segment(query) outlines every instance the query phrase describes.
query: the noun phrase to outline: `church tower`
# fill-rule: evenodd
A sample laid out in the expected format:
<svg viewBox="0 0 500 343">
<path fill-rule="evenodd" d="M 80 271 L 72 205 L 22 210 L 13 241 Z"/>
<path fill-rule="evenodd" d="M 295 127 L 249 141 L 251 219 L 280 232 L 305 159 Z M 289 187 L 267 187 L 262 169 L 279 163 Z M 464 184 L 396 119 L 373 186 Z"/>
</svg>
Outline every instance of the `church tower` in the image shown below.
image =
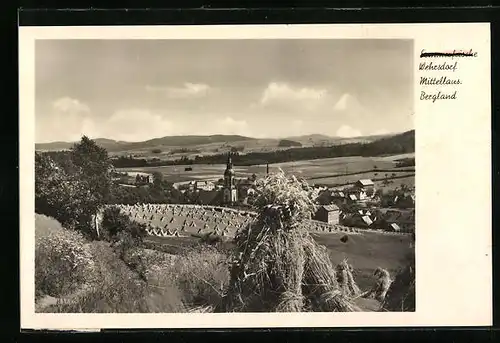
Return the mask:
<svg viewBox="0 0 500 343">
<path fill-rule="evenodd" d="M 237 201 L 237 190 L 235 186 L 235 182 L 234 178 L 235 174 L 233 168 L 231 155 L 229 152 L 228 156 L 226 169 L 224 173 L 224 181 L 223 196 L 223 200 L 224 204 L 232 204 Z"/>
</svg>

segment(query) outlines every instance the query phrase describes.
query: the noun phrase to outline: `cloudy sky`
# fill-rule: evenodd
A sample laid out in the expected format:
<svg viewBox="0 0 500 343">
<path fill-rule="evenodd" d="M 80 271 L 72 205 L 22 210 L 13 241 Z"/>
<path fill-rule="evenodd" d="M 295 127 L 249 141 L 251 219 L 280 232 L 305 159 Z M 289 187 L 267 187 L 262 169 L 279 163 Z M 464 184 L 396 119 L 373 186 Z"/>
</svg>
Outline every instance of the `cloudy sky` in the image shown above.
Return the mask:
<svg viewBox="0 0 500 343">
<path fill-rule="evenodd" d="M 395 40 L 323 40 L 48 40 L 36 42 L 36 142 L 78 140 L 83 133 L 93 138 L 105 138 L 129 141 L 138 141 L 170 135 L 203 134 L 237 134 L 255 137 L 283 137 L 307 134 L 322 134 L 345 137 L 403 131 L 413 128 L 413 45 L 411 41 Z"/>
</svg>

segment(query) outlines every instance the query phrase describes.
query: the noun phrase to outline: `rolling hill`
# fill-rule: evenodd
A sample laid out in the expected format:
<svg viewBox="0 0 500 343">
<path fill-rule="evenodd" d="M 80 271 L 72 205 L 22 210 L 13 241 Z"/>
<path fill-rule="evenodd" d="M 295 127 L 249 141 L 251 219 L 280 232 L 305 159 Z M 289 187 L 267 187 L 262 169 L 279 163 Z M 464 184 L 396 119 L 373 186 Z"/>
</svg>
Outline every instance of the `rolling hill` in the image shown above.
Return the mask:
<svg viewBox="0 0 500 343">
<path fill-rule="evenodd" d="M 246 152 L 255 151 L 271 151 L 280 149 L 279 144 L 282 138 L 255 138 L 236 135 L 187 135 L 185 136 L 167 136 L 148 140 L 140 142 L 131 142 L 119 141 L 103 138 L 94 139 L 96 143 L 107 150 L 111 153 L 148 152 L 153 149 L 169 150 L 176 148 L 188 148 L 199 149 L 205 153 L 219 149 L 223 151 L 228 150 L 232 147 L 243 147 Z M 287 137 L 283 139 L 301 143 L 303 147 L 323 146 L 327 146 L 352 143 L 369 143 L 379 139 L 393 136 L 366 136 L 349 138 L 333 137 L 317 134 L 310 134 L 301 136 Z M 39 151 L 51 151 L 66 150 L 72 147 L 75 142 L 65 142 L 57 141 L 46 143 L 37 143 L 34 148 Z"/>
<path fill-rule="evenodd" d="M 93 139 L 97 144 L 111 152 L 113 152 L 146 149 L 150 149 L 163 146 L 166 147 L 184 147 L 216 143 L 220 143 L 244 141 L 255 140 L 254 138 L 235 135 L 212 135 L 208 136 L 192 135 L 187 135 L 185 136 L 167 136 L 160 138 L 156 138 L 140 142 L 132 142 L 116 141 L 111 139 L 101 138 Z M 75 142 L 51 142 L 49 143 L 39 143 L 35 145 L 35 149 L 49 151 L 69 149 Z"/>
</svg>

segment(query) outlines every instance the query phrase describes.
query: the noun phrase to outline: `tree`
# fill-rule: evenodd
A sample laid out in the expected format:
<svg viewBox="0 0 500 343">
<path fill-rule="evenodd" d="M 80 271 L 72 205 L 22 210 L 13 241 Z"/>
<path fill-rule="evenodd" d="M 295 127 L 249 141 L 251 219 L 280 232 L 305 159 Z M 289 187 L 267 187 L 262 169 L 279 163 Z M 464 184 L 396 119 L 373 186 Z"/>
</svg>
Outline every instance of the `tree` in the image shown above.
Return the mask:
<svg viewBox="0 0 500 343">
<path fill-rule="evenodd" d="M 59 220 L 66 228 L 79 230 L 90 238 L 96 238 L 92 223 L 93 217 L 109 197 L 111 182 L 111 170 L 106 150 L 98 146 L 95 142 L 84 136 L 80 142 L 74 145 L 68 154 L 57 154 L 59 164 L 47 154 L 35 154 L 35 209 L 37 213 L 45 214 Z"/>
<path fill-rule="evenodd" d="M 109 193 L 111 181 L 111 166 L 106 149 L 99 146 L 92 140 L 85 136 L 83 136 L 80 142 L 74 145 L 71 150 L 72 163 L 79 169 L 78 173 L 81 181 L 85 183 L 92 193 L 94 193 L 100 202 L 103 202 Z"/>
<path fill-rule="evenodd" d="M 159 189 L 163 188 L 163 174 L 159 172 L 154 172 L 153 175 L 153 185 L 154 187 Z"/>
</svg>

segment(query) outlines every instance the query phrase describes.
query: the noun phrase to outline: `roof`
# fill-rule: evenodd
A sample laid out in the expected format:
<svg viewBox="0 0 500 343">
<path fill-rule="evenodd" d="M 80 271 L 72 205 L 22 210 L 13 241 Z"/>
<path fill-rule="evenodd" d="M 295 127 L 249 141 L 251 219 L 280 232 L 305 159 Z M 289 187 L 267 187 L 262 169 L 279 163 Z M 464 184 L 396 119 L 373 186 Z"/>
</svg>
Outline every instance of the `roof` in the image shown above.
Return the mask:
<svg viewBox="0 0 500 343">
<path fill-rule="evenodd" d="M 350 194 L 349 197 L 351 200 L 357 200 L 357 199 L 356 195 L 352 194 Z"/>
<path fill-rule="evenodd" d="M 334 204 L 329 204 L 331 205 L 323 205 L 322 208 L 329 212 L 334 211 L 338 211 L 340 210 L 339 207 Z"/>
<path fill-rule="evenodd" d="M 395 223 L 391 223 L 390 226 L 393 230 L 398 231 L 400 231 L 401 230 L 399 226 Z"/>
<path fill-rule="evenodd" d="M 359 179 L 357 183 L 359 183 L 364 186 L 373 186 L 374 184 L 372 180 L 368 179 L 361 179 L 360 181 Z"/>
<path fill-rule="evenodd" d="M 333 197 L 345 197 L 345 196 L 344 192 L 340 191 L 334 191 L 336 190 L 332 191 L 331 191 L 330 195 Z"/>
<path fill-rule="evenodd" d="M 195 184 L 198 186 L 208 185 L 206 186 L 213 184 L 212 182 L 208 181 L 195 181 Z"/>
<path fill-rule="evenodd" d="M 371 225 L 373 223 L 370 217 L 368 216 L 364 216 L 361 218 L 366 224 Z"/>
</svg>

